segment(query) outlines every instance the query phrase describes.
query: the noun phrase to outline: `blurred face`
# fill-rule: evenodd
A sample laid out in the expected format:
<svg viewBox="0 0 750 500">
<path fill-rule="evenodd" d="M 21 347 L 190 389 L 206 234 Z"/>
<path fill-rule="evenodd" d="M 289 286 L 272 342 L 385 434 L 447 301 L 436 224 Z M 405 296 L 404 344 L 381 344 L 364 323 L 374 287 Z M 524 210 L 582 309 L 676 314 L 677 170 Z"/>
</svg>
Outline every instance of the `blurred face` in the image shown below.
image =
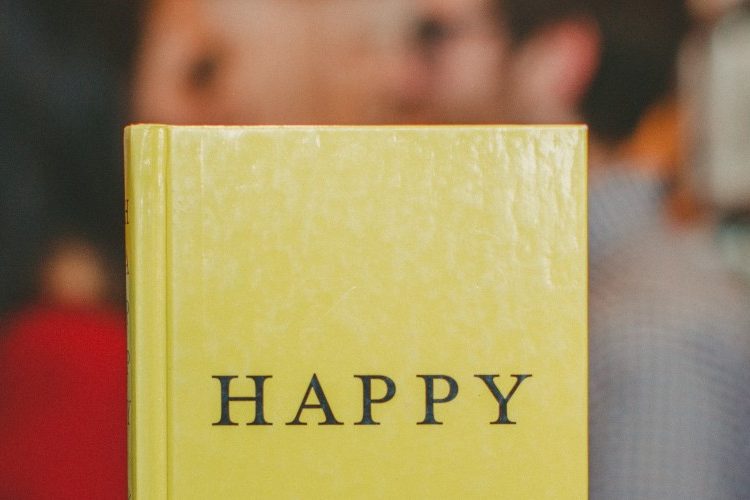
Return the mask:
<svg viewBox="0 0 750 500">
<path fill-rule="evenodd" d="M 419 0 L 423 18 L 419 34 L 419 38 L 425 60 L 429 69 L 431 81 L 431 93 L 430 108 L 434 120 L 451 123 L 483 123 L 503 121 L 509 119 L 506 92 L 508 78 L 506 66 L 509 55 L 509 42 L 501 31 L 496 17 L 491 8 L 491 0 Z"/>
<path fill-rule="evenodd" d="M 212 124 L 344 124 L 441 123 L 562 122 L 570 120 L 587 72 L 580 56 L 590 52 L 580 41 L 591 37 L 562 24 L 513 47 L 493 9 L 493 0 L 154 0 L 134 81 L 133 120 L 149 122 Z"/>
<path fill-rule="evenodd" d="M 149 19 L 134 84 L 134 120 L 172 123 L 291 124 L 383 123 L 421 121 L 427 80 L 422 65 L 405 44 L 409 2 L 398 0 L 213 0 L 157 0 Z"/>
<path fill-rule="evenodd" d="M 493 9 L 497 0 L 420 0 L 423 19 L 419 40 L 430 76 L 430 108 L 433 120 L 452 123 L 563 123 L 580 120 L 577 110 L 598 65 L 599 35 L 596 26 L 588 20 L 575 18 L 563 19 L 541 27 L 521 42 L 513 43 L 502 15 Z"/>
</svg>

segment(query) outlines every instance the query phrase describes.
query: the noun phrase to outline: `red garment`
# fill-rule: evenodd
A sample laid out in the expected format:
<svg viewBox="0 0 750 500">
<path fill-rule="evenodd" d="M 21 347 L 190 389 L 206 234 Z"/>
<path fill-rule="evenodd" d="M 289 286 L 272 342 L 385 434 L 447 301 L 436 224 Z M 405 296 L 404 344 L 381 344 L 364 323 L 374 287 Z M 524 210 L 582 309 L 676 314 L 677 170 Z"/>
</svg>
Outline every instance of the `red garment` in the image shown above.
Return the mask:
<svg viewBox="0 0 750 500">
<path fill-rule="evenodd" d="M 0 336 L 0 499 L 117 499 L 127 497 L 126 358 L 125 317 L 113 311 L 85 311 L 38 306 L 15 316 Z"/>
</svg>

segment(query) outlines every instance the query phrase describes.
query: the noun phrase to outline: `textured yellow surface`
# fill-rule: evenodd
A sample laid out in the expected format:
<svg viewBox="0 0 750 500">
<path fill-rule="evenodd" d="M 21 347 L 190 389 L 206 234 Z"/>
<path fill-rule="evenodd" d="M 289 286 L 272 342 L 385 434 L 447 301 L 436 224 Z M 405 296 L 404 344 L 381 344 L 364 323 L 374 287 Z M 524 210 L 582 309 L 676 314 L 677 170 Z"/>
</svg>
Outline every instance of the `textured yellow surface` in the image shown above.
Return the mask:
<svg viewBox="0 0 750 500">
<path fill-rule="evenodd" d="M 586 133 L 584 127 L 254 127 L 240 128 L 141 126 L 126 130 L 128 216 L 131 492 L 139 498 L 439 498 L 582 499 L 587 491 L 586 186 Z M 216 426 L 222 412 L 219 376 L 234 375 L 230 396 L 252 396 L 255 388 L 247 375 L 272 375 L 264 384 L 266 426 L 251 426 L 255 402 L 229 402 L 232 426 Z M 361 420 L 363 384 L 354 375 L 387 375 L 397 386 L 393 400 L 372 406 L 373 419 L 381 425 L 352 425 Z M 444 425 L 417 425 L 425 416 L 425 374 L 445 374 L 455 379 L 459 389 L 454 401 L 435 405 L 435 417 Z M 322 410 L 308 407 L 300 416 L 307 425 L 289 426 L 315 373 L 339 425 L 317 425 L 325 418 Z M 508 415 L 515 425 L 494 425 L 499 406 L 478 374 L 497 374 L 497 386 L 506 397 L 519 374 L 529 374 L 508 402 Z M 435 398 L 447 396 L 448 383 L 435 381 Z M 373 399 L 385 396 L 385 383 L 374 380 Z"/>
</svg>

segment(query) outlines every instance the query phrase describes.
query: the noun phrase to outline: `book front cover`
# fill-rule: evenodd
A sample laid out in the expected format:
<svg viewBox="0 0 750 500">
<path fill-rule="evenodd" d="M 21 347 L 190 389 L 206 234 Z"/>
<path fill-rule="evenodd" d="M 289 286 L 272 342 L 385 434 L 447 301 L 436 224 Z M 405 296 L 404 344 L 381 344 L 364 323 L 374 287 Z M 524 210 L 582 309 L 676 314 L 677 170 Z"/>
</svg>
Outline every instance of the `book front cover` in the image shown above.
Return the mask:
<svg viewBox="0 0 750 500">
<path fill-rule="evenodd" d="M 131 430 L 131 492 L 142 497 L 191 498 L 585 498 L 587 487 L 586 143 L 584 127 L 284 127 L 232 128 L 139 126 L 128 128 L 128 231 Z"/>
</svg>

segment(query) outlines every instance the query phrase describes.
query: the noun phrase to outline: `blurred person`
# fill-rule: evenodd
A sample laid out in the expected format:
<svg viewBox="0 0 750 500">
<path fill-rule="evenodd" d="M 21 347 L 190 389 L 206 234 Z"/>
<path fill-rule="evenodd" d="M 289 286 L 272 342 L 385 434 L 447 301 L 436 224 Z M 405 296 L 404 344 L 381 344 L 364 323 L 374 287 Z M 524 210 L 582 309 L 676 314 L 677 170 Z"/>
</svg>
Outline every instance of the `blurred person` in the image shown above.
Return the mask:
<svg viewBox="0 0 750 500">
<path fill-rule="evenodd" d="M 681 1 L 623 0 L 424 0 L 425 22 L 431 26 L 423 42 L 437 81 L 450 81 L 446 74 L 460 71 L 465 63 L 456 55 L 470 48 L 467 37 L 482 37 L 482 49 L 497 55 L 494 60 L 475 53 L 470 59 L 492 66 L 476 70 L 476 74 L 497 75 L 495 97 L 487 91 L 485 107 L 496 111 L 495 120 L 520 123 L 589 123 L 590 136 L 589 247 L 590 273 L 590 493 L 592 498 L 746 498 L 750 489 L 750 435 L 742 430 L 750 419 L 750 323 L 748 291 L 721 266 L 711 227 L 674 228 L 664 220 L 661 208 L 662 185 L 623 155 L 623 148 L 648 106 L 672 86 L 675 56 L 685 27 L 685 12 Z M 460 98 L 478 87 L 487 88 L 487 83 L 463 84 L 435 89 L 433 107 L 450 122 L 476 120 L 475 102 L 461 115 Z M 446 6 L 474 20 L 479 13 L 495 8 L 496 31 L 483 27 L 472 35 L 463 19 L 446 14 Z"/>
<path fill-rule="evenodd" d="M 313 2 L 296 0 L 157 0 L 150 12 L 143 45 L 138 58 L 132 114 L 139 121 L 181 124 L 363 124 L 422 121 L 422 101 L 426 93 L 426 80 L 420 70 L 421 61 L 408 49 L 405 37 L 413 3 L 396 0 L 321 0 Z"/>
<path fill-rule="evenodd" d="M 0 152 L 0 408 L 0 499 L 64 498 L 126 498 L 126 444 L 125 329 L 123 292 L 123 243 L 122 126 L 126 120 L 125 104 L 132 55 L 137 41 L 141 0 L 77 0 L 69 3 L 46 0 L 2 0 L 0 8 Z"/>
</svg>

